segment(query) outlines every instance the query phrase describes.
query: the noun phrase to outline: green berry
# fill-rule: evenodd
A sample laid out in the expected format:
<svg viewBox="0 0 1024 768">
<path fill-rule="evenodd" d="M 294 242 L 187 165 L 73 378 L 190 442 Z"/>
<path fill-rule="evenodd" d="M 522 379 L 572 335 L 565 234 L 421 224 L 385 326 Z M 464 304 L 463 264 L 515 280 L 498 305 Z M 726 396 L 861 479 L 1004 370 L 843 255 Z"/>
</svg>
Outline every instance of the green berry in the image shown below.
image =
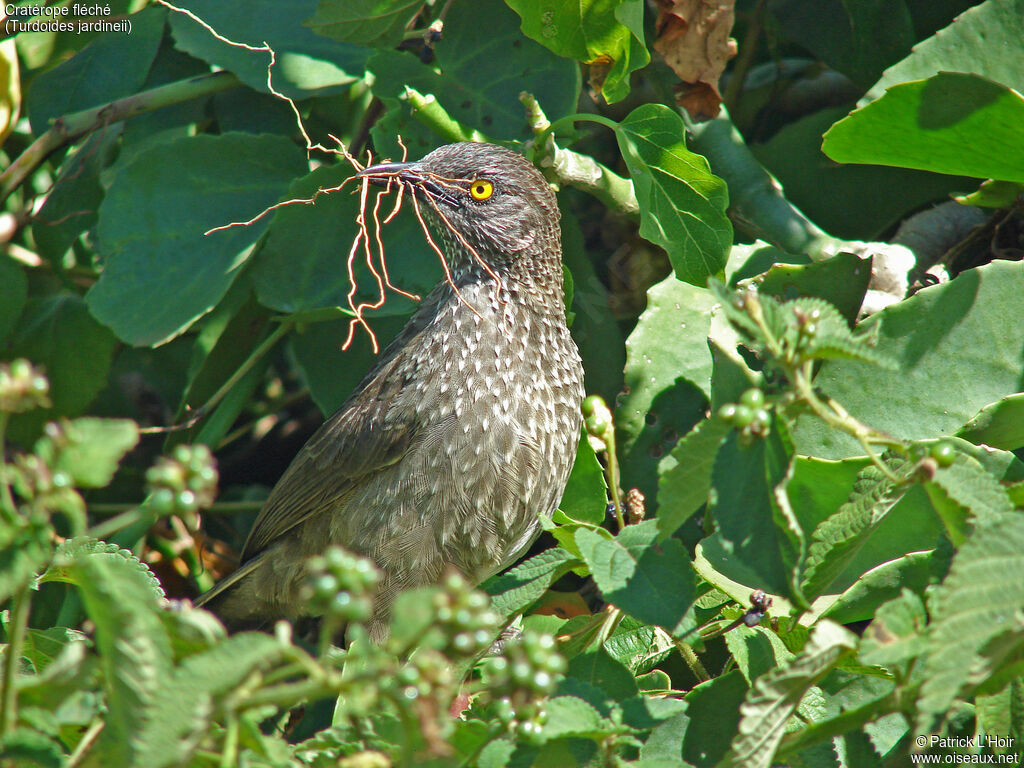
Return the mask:
<svg viewBox="0 0 1024 768">
<path fill-rule="evenodd" d="M 741 395 L 739 403 L 751 409 L 757 409 L 762 408 L 765 402 L 765 396 L 763 391 L 758 388 L 750 388 Z"/>
<path fill-rule="evenodd" d="M 726 403 L 719 408 L 717 412 L 718 418 L 727 423 L 731 423 L 735 417 L 736 409 L 737 407 L 735 403 Z"/>
<path fill-rule="evenodd" d="M 938 441 L 930 446 L 929 450 L 929 454 L 940 468 L 946 468 L 952 465 L 956 458 L 956 450 L 952 444 L 946 441 Z"/>
<path fill-rule="evenodd" d="M 603 399 L 598 395 L 590 395 L 584 399 L 581 405 L 581 409 L 584 417 L 588 417 L 594 415 L 600 407 L 604 405 Z"/>
<path fill-rule="evenodd" d="M 740 404 L 735 407 L 734 414 L 732 420 L 732 425 L 738 429 L 742 429 L 750 425 L 754 417 L 753 411 L 745 405 Z"/>
</svg>

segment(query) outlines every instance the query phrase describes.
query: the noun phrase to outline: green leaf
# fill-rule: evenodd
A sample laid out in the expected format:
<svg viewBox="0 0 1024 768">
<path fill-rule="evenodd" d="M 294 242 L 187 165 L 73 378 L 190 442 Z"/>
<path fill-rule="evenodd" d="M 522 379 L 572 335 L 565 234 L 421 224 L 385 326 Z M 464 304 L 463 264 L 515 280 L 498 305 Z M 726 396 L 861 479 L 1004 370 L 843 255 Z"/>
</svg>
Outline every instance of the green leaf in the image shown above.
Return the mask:
<svg viewBox="0 0 1024 768">
<path fill-rule="evenodd" d="M 27 96 L 26 105 L 34 134 L 40 135 L 50 127 L 50 121 L 67 114 L 93 107 L 133 94 L 142 86 L 159 47 L 163 34 L 166 11 L 161 8 L 149 8 L 130 16 L 131 34 L 105 34 L 94 40 L 74 56 L 37 77 Z"/>
<path fill-rule="evenodd" d="M 842 624 L 868 620 L 876 616 L 880 605 L 899 596 L 902 589 L 906 588 L 917 594 L 922 594 L 928 585 L 939 582 L 946 575 L 951 557 L 951 547 L 947 544 L 930 551 L 912 552 L 871 569 L 841 594 L 837 600 L 822 615 Z"/>
<path fill-rule="evenodd" d="M 29 301 L 10 340 L 10 357 L 26 357 L 35 364 L 43 366 L 50 383 L 50 398 L 54 408 L 32 412 L 13 419 L 12 427 L 21 422 L 25 431 L 17 435 L 23 439 L 35 433 L 44 421 L 57 415 L 74 416 L 85 409 L 105 385 L 116 342 L 110 332 L 91 317 L 84 301 L 77 294 L 58 292 Z"/>
<path fill-rule="evenodd" d="M 581 561 L 563 549 L 556 548 L 542 552 L 503 574 L 490 580 L 483 585 L 483 589 L 492 596 L 492 606 L 501 615 L 507 617 L 521 611 L 540 598 L 559 577 L 581 564 Z"/>
<path fill-rule="evenodd" d="M 66 764 L 66 756 L 57 741 L 35 730 L 25 727 L 19 727 L 4 735 L 0 740 L 0 751 L 9 765 L 27 768 L 60 768 Z"/>
<path fill-rule="evenodd" d="M 454 2 L 445 20 L 443 41 L 437 45 L 435 61 L 428 66 L 409 53 L 381 49 L 367 64 L 374 77 L 373 93 L 383 100 L 388 111 L 371 131 L 377 152 L 398 156 L 401 151 L 395 137 L 401 134 L 413 158 L 421 156 L 442 141 L 415 119 L 408 104 L 401 100 L 408 87 L 435 97 L 450 117 L 464 127 L 477 130 L 494 140 L 530 140 L 533 135 L 518 96 L 524 90 L 534 95 L 551 121 L 575 112 L 580 88 L 579 68 L 574 62 L 561 58 L 521 35 L 518 17 L 501 2 Z"/>
<path fill-rule="evenodd" d="M 802 587 L 809 600 L 823 594 L 870 538 L 907 491 L 907 486 L 895 486 L 873 464 L 860 471 L 849 500 L 838 509 L 835 514 L 823 521 L 815 528 L 809 545 Z M 890 462 L 897 472 L 905 462 Z"/>
<path fill-rule="evenodd" d="M 404 31 L 419 11 L 421 4 L 420 0 L 319 0 L 315 14 L 303 23 L 319 34 L 337 40 L 364 46 L 391 48 L 400 43 Z"/>
<path fill-rule="evenodd" d="M 639 690 L 632 674 L 622 663 L 615 659 L 602 647 L 598 646 L 573 656 L 569 661 L 566 676 L 560 684 L 558 690 L 559 694 L 571 693 L 584 699 L 603 713 L 608 714 L 612 702 L 620 702 L 636 696 Z"/>
<path fill-rule="evenodd" d="M 851 325 L 855 322 L 871 278 L 871 259 L 863 259 L 856 254 L 843 252 L 829 259 L 808 264 L 777 264 L 753 281 L 761 295 L 772 295 L 786 302 L 801 297 L 817 297 L 830 303 Z"/>
<path fill-rule="evenodd" d="M 934 491 L 939 489 L 945 497 L 967 513 L 972 522 L 987 519 L 992 516 L 1012 511 L 1014 506 L 1005 490 L 994 476 L 984 468 L 977 460 L 958 451 L 951 465 L 937 470 L 925 487 L 951 533 L 950 538 L 956 546 L 962 543 L 961 537 L 951 531 L 957 527 L 955 520 L 947 519 L 949 512 L 940 500 L 935 497 Z"/>
<path fill-rule="evenodd" d="M 352 176 L 353 169 L 341 163 L 317 169 L 289 185 L 286 200 L 316 199 L 314 205 L 292 204 L 278 209 L 271 220 L 265 241 L 253 260 L 252 275 L 258 298 L 265 306 L 284 312 L 306 312 L 327 307 L 348 307 L 351 287 L 347 258 L 358 231 L 355 219 L 359 213 L 359 196 L 350 193 L 352 186 L 340 191 L 316 195 L 318 189 L 333 189 Z M 444 276 L 438 256 L 429 246 L 425 234 L 406 200 L 407 210 L 381 231 L 385 264 L 393 285 L 424 297 Z M 354 303 L 376 303 L 379 295 L 378 283 L 366 266 L 365 252 L 361 246 L 352 256 L 355 286 Z M 408 315 L 415 309 L 415 303 L 389 290 L 383 307 L 367 314 L 378 315 L 389 314 Z M 393 192 L 389 197 L 381 198 L 379 219 L 385 218 L 393 206 L 395 196 Z M 373 243 L 372 212 L 376 195 L 370 195 L 366 213 Z M 302 258 L 296 259 L 295 245 L 302 242 Z"/>
<path fill-rule="evenodd" d="M 787 124 L 765 142 L 749 145 L 757 160 L 764 165 L 785 191 L 785 199 L 821 228 L 834 236 L 856 240 L 882 240 L 902 218 L 937 200 L 972 187 L 976 182 L 963 178 L 889 166 L 833 163 L 821 150 L 821 136 L 834 124 L 850 112 L 847 106 L 821 109 Z M 836 205 L 835 200 L 852 200 L 856 204 Z M 830 190 L 827 196 L 820 192 L 825 189 Z"/>
<path fill-rule="evenodd" d="M 48 445 L 36 447 L 36 452 L 41 455 L 47 454 L 53 457 L 50 467 L 56 471 L 63 471 L 69 474 L 75 486 L 83 488 L 102 488 L 110 483 L 122 458 L 137 444 L 139 435 L 137 423 L 127 419 L 104 419 L 92 417 L 82 417 L 64 425 L 63 434 L 55 446 L 53 439 L 46 435 L 40 440 Z"/>
<path fill-rule="evenodd" d="M 189 0 L 179 4 L 188 9 L 228 40 L 257 48 L 268 44 L 277 55 L 272 74 L 274 89 L 294 99 L 334 93 L 363 76 L 369 49 L 331 41 L 316 34 L 303 23 L 316 9 L 318 0 L 293 0 L 287 4 L 268 0 Z M 266 93 L 270 55 L 264 50 L 253 51 L 218 40 L 208 31 L 184 14 L 171 12 L 169 19 L 177 48 L 218 67 L 232 72 L 250 88 Z"/>
<path fill-rule="evenodd" d="M 832 127 L 824 136 L 823 151 L 835 161 L 898 166 L 950 174 L 1024 182 L 1024 161 L 1004 148 L 1024 142 L 1024 97 L 1009 88 L 976 75 L 946 72 L 924 80 L 893 86 L 879 99 L 856 111 Z"/>
<path fill-rule="evenodd" d="M 891 85 L 929 77 L 943 71 L 971 72 L 1024 93 L 1024 53 L 1018 44 L 1024 37 L 1024 2 L 1020 0 L 987 0 L 961 13 L 946 27 L 915 46 L 913 52 L 901 61 L 888 69 L 864 97 L 861 103 L 878 99 Z"/>
<path fill-rule="evenodd" d="M 729 651 L 747 682 L 751 685 L 759 677 L 791 661 L 794 656 L 775 632 L 762 626 L 748 627 L 741 625 L 726 633 L 724 637 Z"/>
<path fill-rule="evenodd" d="M 809 4 L 793 0 L 781 0 L 771 6 L 771 10 L 789 39 L 808 49 L 833 68 L 844 74 L 863 88 L 873 81 L 885 66 L 898 61 L 909 52 L 915 40 L 914 25 L 905 0 L 862 0 L 858 2 L 831 0 Z"/>
<path fill-rule="evenodd" d="M 947 579 L 929 594 L 928 609 L 931 619 L 921 692 L 918 701 L 918 728 L 923 732 L 930 732 L 935 722 L 946 715 L 954 699 L 966 694 L 992 673 L 987 667 L 1003 635 L 1021 637 L 1021 612 L 1024 606 L 1024 515 L 1012 512 L 992 515 L 979 521 L 974 532 L 955 555 Z M 995 649 L 988 645 L 996 640 Z"/>
<path fill-rule="evenodd" d="M 0 345 L 2 345 L 15 325 L 25 306 L 27 298 L 27 279 L 23 268 L 7 255 L 0 255 Z"/>
<path fill-rule="evenodd" d="M 712 472 L 719 447 L 732 428 L 724 421 L 716 417 L 701 422 L 677 444 L 667 459 L 661 461 L 658 492 L 658 514 L 656 520 L 660 535 L 664 538 L 672 535 L 707 501 L 712 482 Z"/>
<path fill-rule="evenodd" d="M 742 766 L 746 768 L 767 768 L 772 765 L 775 752 L 785 732 L 786 724 L 809 689 L 835 666 L 838 661 L 853 651 L 857 642 L 857 637 L 840 625 L 827 621 L 820 621 L 812 630 L 809 641 L 801 653 L 788 665 L 774 669 L 757 679 L 740 708 L 741 716 L 738 732 L 732 743 L 729 753 L 719 765 L 723 768 Z"/>
<path fill-rule="evenodd" d="M 692 609 L 696 594 L 696 579 L 681 541 L 674 539 L 659 541 L 657 522 L 652 520 L 628 526 L 611 541 L 588 529 L 582 528 L 576 532 L 575 540 L 604 598 L 637 619 L 661 626 L 676 636 L 683 635 L 695 626 Z"/>
<path fill-rule="evenodd" d="M 689 763 L 700 768 L 713 768 L 725 756 L 734 737 L 740 720 L 740 706 L 748 692 L 748 685 L 739 670 L 734 669 L 725 674 L 695 686 L 685 697 L 688 707 L 685 715 L 688 719 L 683 736 L 682 757 Z"/>
<path fill-rule="evenodd" d="M 113 568 L 121 575 L 116 578 L 133 578 L 138 585 L 146 585 L 153 599 L 160 600 L 165 599 L 165 594 L 159 581 L 147 565 L 140 560 L 132 552 L 117 545 L 86 536 L 63 541 L 57 550 L 55 560 L 40 578 L 40 582 L 61 581 L 77 584 L 75 565 L 86 560 L 90 562 L 114 562 Z"/>
<path fill-rule="evenodd" d="M 546 703 L 547 718 L 539 736 L 544 741 L 568 737 L 592 738 L 599 741 L 615 729 L 610 722 L 603 719 L 594 707 L 583 700 L 574 696 L 556 696 Z"/>
<path fill-rule="evenodd" d="M 975 444 L 1011 451 L 1024 447 L 1024 393 L 1018 393 L 1001 399 L 984 407 L 956 432 L 956 436 Z"/>
<path fill-rule="evenodd" d="M 349 331 L 349 319 L 318 322 L 290 335 L 289 344 L 297 367 L 316 404 L 325 416 L 330 415 L 343 404 L 376 359 L 368 335 L 360 328 L 356 330 L 352 346 L 347 350 L 340 349 Z M 394 338 L 408 320 L 408 316 L 369 317 L 368 321 L 382 349 Z"/>
<path fill-rule="evenodd" d="M 124 340 L 137 345 L 154 345 L 170 340 L 215 306 L 230 286 L 267 224 L 267 220 L 204 235 L 207 230 L 256 216 L 281 196 L 289 180 L 303 171 L 304 159 L 293 143 L 281 136 L 236 134 L 188 136 L 152 146 L 138 153 L 126 166 L 118 168 L 99 211 L 97 250 L 105 256 L 104 272 L 86 296 L 91 312 Z M 174 296 L 173 301 L 154 298 Z"/>
<path fill-rule="evenodd" d="M 671 276 L 649 289 L 646 308 L 625 344 L 627 357 L 624 379 L 624 394 L 617 399 L 615 418 L 620 447 L 620 459 L 624 486 L 639 488 L 646 496 L 652 509 L 657 503 L 659 461 L 704 415 L 710 391 L 712 363 L 707 341 L 715 299 L 709 291 L 682 282 Z"/>
<path fill-rule="evenodd" d="M 753 586 L 774 594 L 791 595 L 799 600 L 793 580 L 797 573 L 803 534 L 795 517 L 781 509 L 778 502 L 779 494 L 785 496 L 785 486 L 792 472 L 793 452 L 782 421 L 773 413 L 770 435 L 764 439 L 755 439 L 749 447 L 740 446 L 738 433 L 734 430 L 727 436 L 717 454 L 713 470 L 710 509 L 718 525 L 718 539 L 725 553 L 755 579 Z"/>
<path fill-rule="evenodd" d="M 150 765 L 144 758 L 147 748 L 138 738 L 152 712 L 152 707 L 172 674 L 170 640 L 157 612 L 157 598 L 150 583 L 129 560 L 113 554 L 89 552 L 86 548 L 68 547 L 66 558 L 59 562 L 60 569 L 81 593 L 88 616 L 96 627 L 95 638 L 104 677 L 108 711 L 105 727 L 96 748 L 112 765 L 114 760 L 125 765 Z M 172 730 L 174 722 L 164 722 Z"/>
<path fill-rule="evenodd" d="M 815 385 L 844 406 L 858 420 L 901 439 L 933 438 L 953 433 L 984 406 L 1020 389 L 1022 370 L 1020 350 L 1024 348 L 1024 325 L 1005 322 L 1005 318 L 1013 316 L 1024 292 L 1024 264 L 1000 261 L 963 272 L 954 281 L 921 290 L 914 296 L 879 312 L 866 322 L 880 325 L 877 352 L 898 360 L 899 370 L 889 372 L 854 361 L 831 361 L 824 363 L 815 380 Z M 824 426 L 811 416 L 801 416 L 795 433 L 798 453 L 826 458 L 839 458 L 864 453 L 856 440 Z"/>
<path fill-rule="evenodd" d="M 607 486 L 602 468 L 584 431 L 581 436 L 575 461 L 559 508 L 571 520 L 599 525 L 604 521 L 608 503 Z"/>
<path fill-rule="evenodd" d="M 711 173 L 706 159 L 687 150 L 685 143 L 685 125 L 678 113 L 661 104 L 646 104 L 632 111 L 615 129 L 619 147 L 631 175 L 641 211 L 640 235 L 666 250 L 679 279 L 698 285 L 704 285 L 708 277 L 719 274 L 723 269 L 732 244 L 732 227 L 727 216 L 728 191 L 723 181 Z"/>
<path fill-rule="evenodd" d="M 963 205 L 993 208 L 1010 208 L 1024 193 L 1024 184 L 989 179 L 982 182 L 974 193 L 954 196 L 955 200 Z"/>
<path fill-rule="evenodd" d="M 103 198 L 104 190 L 100 182 L 100 174 L 116 152 L 123 124 L 118 124 L 93 133 L 60 164 L 60 172 L 45 201 L 32 223 L 32 230 L 41 254 L 53 261 L 62 258 L 79 235 L 93 226 L 97 219 L 97 210 Z"/>
<path fill-rule="evenodd" d="M 874 619 L 865 631 L 858 659 L 864 664 L 894 665 L 915 659 L 923 653 L 927 646 L 927 616 L 922 599 L 908 589 L 903 589 L 898 597 L 880 606 Z"/>
<path fill-rule="evenodd" d="M 20 589 L 31 581 L 35 574 L 45 566 L 52 556 L 51 538 L 54 530 L 38 514 L 12 520 L 5 519 L 0 522 L 0 601 L 6 601 Z"/>
<path fill-rule="evenodd" d="M 651 58 L 644 44 L 642 4 L 636 0 L 562 0 L 543 6 L 523 0 L 505 0 L 522 19 L 522 30 L 524 34 L 559 55 L 608 69 L 600 89 L 608 103 L 619 101 L 629 93 L 629 76 L 632 71 L 645 67 Z"/>
</svg>

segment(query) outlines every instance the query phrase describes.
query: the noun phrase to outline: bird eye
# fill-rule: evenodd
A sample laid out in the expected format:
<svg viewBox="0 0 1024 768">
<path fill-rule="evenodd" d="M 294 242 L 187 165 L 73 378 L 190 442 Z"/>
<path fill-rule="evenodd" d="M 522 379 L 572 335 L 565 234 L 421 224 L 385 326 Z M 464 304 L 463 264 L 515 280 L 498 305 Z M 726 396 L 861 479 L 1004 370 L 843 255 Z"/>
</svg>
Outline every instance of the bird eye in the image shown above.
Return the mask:
<svg viewBox="0 0 1024 768">
<path fill-rule="evenodd" d="M 490 181 L 483 179 L 477 179 L 472 182 L 469 188 L 469 191 L 472 198 L 478 201 L 482 201 L 488 199 L 493 193 L 493 185 Z"/>
</svg>

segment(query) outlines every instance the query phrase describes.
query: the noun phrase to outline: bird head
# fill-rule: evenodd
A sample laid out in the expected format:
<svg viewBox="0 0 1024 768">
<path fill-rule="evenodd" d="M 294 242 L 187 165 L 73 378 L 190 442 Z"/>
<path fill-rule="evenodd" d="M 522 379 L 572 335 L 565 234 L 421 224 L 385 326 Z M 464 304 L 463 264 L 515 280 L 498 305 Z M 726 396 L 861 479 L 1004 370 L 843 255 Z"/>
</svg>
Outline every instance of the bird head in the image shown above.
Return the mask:
<svg viewBox="0 0 1024 768">
<path fill-rule="evenodd" d="M 507 149 L 488 143 L 463 142 L 442 146 L 416 162 L 388 163 L 368 167 L 357 175 L 377 184 L 400 183 L 405 187 L 405 193 L 414 195 L 419 209 L 444 241 L 450 268 L 455 274 L 482 269 L 480 258 L 491 268 L 506 272 L 526 267 L 533 271 L 547 267 L 560 269 L 559 213 L 555 196 L 547 181 L 525 158 Z"/>
</svg>

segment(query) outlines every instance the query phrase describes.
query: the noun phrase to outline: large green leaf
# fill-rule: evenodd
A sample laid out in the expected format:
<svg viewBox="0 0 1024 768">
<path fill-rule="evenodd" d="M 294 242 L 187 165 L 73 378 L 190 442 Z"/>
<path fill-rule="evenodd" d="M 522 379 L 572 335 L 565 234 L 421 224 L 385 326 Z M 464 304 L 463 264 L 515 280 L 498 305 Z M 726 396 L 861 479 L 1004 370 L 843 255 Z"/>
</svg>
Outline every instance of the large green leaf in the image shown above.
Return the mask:
<svg viewBox="0 0 1024 768">
<path fill-rule="evenodd" d="M 561 501 L 558 508 L 570 519 L 598 525 L 604 521 L 608 502 L 607 487 L 603 470 L 584 432 L 579 442 L 576 458 Z"/>
<path fill-rule="evenodd" d="M 641 0 L 566 0 L 540 5 L 528 0 L 505 0 L 522 17 L 522 31 L 529 37 L 559 55 L 608 69 L 599 90 L 610 104 L 629 95 L 629 73 L 646 65 L 650 57 L 644 44 L 643 25 L 643 6 Z"/>
<path fill-rule="evenodd" d="M 551 584 L 571 569 L 581 564 L 575 556 L 561 548 L 554 548 L 541 553 L 525 561 L 509 571 L 488 581 L 483 587 L 492 597 L 492 605 L 501 615 L 509 617 L 529 606 L 542 596 Z"/>
<path fill-rule="evenodd" d="M 104 191 L 100 181 L 100 173 L 116 149 L 124 124 L 118 124 L 93 133 L 61 163 L 60 172 L 41 209 L 32 222 L 32 230 L 41 254 L 52 260 L 61 259 L 80 233 L 95 225 L 98 208 L 103 198 Z"/>
<path fill-rule="evenodd" d="M 104 272 L 86 297 L 92 313 L 124 340 L 137 345 L 163 343 L 181 332 L 222 299 L 267 223 L 267 217 L 253 224 L 203 235 L 209 229 L 253 217 L 278 200 L 291 178 L 303 172 L 303 156 L 293 143 L 281 136 L 233 134 L 186 137 L 151 146 L 134 157 L 126 166 L 118 168 L 99 212 L 97 251 L 104 256 Z"/>
<path fill-rule="evenodd" d="M 1011 451 L 1024 447 L 1024 392 L 1002 398 L 984 407 L 957 432 L 957 436 L 976 444 Z"/>
<path fill-rule="evenodd" d="M 421 0 L 319 0 L 314 15 L 303 23 L 319 34 L 337 40 L 364 46 L 391 48 L 399 43 L 406 28 L 416 15 L 422 5 Z"/>
<path fill-rule="evenodd" d="M 44 368 L 50 383 L 50 396 L 53 408 L 19 415 L 13 422 L 18 426 L 17 438 L 26 439 L 46 420 L 56 415 L 73 416 L 84 410 L 105 384 L 116 342 L 110 332 L 91 317 L 85 303 L 76 293 L 54 293 L 28 302 L 10 341 L 10 356 L 27 358 Z"/>
<path fill-rule="evenodd" d="M 63 115 L 103 104 L 135 93 L 144 82 L 161 41 L 167 12 L 161 8 L 149 8 L 131 16 L 131 34 L 108 33 L 97 38 L 76 55 L 37 77 L 27 97 L 26 104 L 34 134 L 41 134 L 49 128 L 50 121 Z"/>
<path fill-rule="evenodd" d="M 271 221 L 265 242 L 254 259 L 252 274 L 258 298 L 266 306 L 284 312 L 301 312 L 336 306 L 347 307 L 351 285 L 347 261 L 357 233 L 356 219 L 360 208 L 359 196 L 351 193 L 356 187 L 350 183 L 344 190 L 318 195 L 313 205 L 295 204 L 279 208 Z M 383 256 L 392 284 L 423 297 L 444 276 L 437 253 L 430 248 L 422 228 L 406 199 L 405 208 L 387 227 L 382 227 Z M 368 198 L 366 216 L 371 241 L 360 246 L 352 256 L 352 267 L 357 289 L 353 299 L 355 303 L 377 303 L 378 284 L 366 265 L 365 245 L 371 249 L 376 271 L 381 272 L 375 241 L 372 214 L 380 190 L 373 189 Z M 286 199 L 312 199 L 319 189 L 334 189 L 355 172 L 346 163 L 318 169 L 291 184 Z M 386 303 L 372 314 L 409 314 L 416 306 L 411 301 L 389 290 Z M 378 218 L 383 220 L 394 206 L 395 197 L 393 193 L 380 199 Z"/>
<path fill-rule="evenodd" d="M 798 0 L 779 0 L 771 4 L 771 10 L 790 39 L 805 47 L 828 64 L 863 87 L 871 83 L 886 66 L 899 60 L 909 51 L 914 41 L 914 26 L 905 0 L 819 0 L 809 3 Z"/>
<path fill-rule="evenodd" d="M 49 436 L 42 437 L 42 442 L 49 444 L 46 448 L 37 445 L 36 451 L 40 456 L 49 454 L 51 469 L 67 472 L 76 487 L 87 488 L 98 488 L 107 486 L 112 479 L 123 456 L 137 444 L 139 436 L 138 425 L 130 419 L 104 419 L 92 417 L 82 417 L 67 423 L 63 429 L 63 435 L 56 442 Z"/>
<path fill-rule="evenodd" d="M 696 597 L 696 579 L 681 541 L 674 539 L 659 541 L 657 522 L 652 520 L 626 527 L 618 536 L 611 540 L 589 529 L 581 528 L 576 532 L 576 542 L 604 598 L 639 620 L 661 626 L 677 636 L 684 634 L 695 626 L 691 608 Z"/>
<path fill-rule="evenodd" d="M 723 419 L 711 418 L 700 423 L 678 443 L 669 456 L 661 462 L 659 475 L 657 524 L 662 536 L 670 536 L 708 500 L 715 458 L 719 447 L 731 428 Z"/>
<path fill-rule="evenodd" d="M 661 460 L 704 414 L 710 393 L 712 362 L 707 340 L 715 298 L 707 290 L 680 281 L 671 276 L 648 290 L 647 307 L 626 342 L 627 359 L 624 380 L 624 394 L 618 398 L 615 419 L 620 444 L 623 481 L 625 486 L 638 486 L 653 506 L 656 498 L 658 465 Z"/>
<path fill-rule="evenodd" d="M 1006 320 L 1017 315 L 1024 290 L 1024 264 L 999 261 L 965 272 L 949 283 L 924 289 L 912 297 L 878 313 L 867 322 L 881 324 L 877 351 L 899 360 L 899 370 L 887 371 L 869 364 L 850 361 L 825 362 L 816 379 L 815 384 L 865 423 L 903 439 L 920 439 L 954 433 L 982 407 L 1020 389 L 1024 368 L 1020 350 L 1024 348 L 1024 325 Z M 796 431 L 797 450 L 802 454 L 832 459 L 863 453 L 856 440 L 824 426 L 811 416 L 802 416 Z"/>
<path fill-rule="evenodd" d="M 749 145 L 755 156 L 779 182 L 785 192 L 785 199 L 793 204 L 817 225 L 834 236 L 856 240 L 885 240 L 891 227 L 906 215 L 916 211 L 929 202 L 947 199 L 950 194 L 973 188 L 975 181 L 893 166 L 834 163 L 821 150 L 821 137 L 829 127 L 849 113 L 849 106 L 822 109 L 788 123 L 764 143 Z M 846 204 L 836 204 L 837 200 L 851 201 Z"/>
<path fill-rule="evenodd" d="M 284 3 L 267 0 L 188 0 L 177 5 L 188 9 L 222 36 L 233 42 L 258 48 L 267 44 L 275 51 L 276 63 L 272 71 L 274 89 L 292 98 L 299 98 L 333 92 L 363 76 L 368 49 L 329 40 L 316 34 L 302 23 L 316 10 L 317 0 L 294 0 Z M 251 50 L 219 41 L 208 31 L 184 14 L 171 13 L 170 22 L 177 47 L 216 66 L 232 72 L 251 88 L 266 92 L 270 57 L 267 51 Z"/>
<path fill-rule="evenodd" d="M 1019 44 L 1024 37 L 1024 0 L 986 0 L 956 17 L 951 24 L 915 46 L 913 52 L 898 63 L 887 69 L 862 100 L 862 104 L 880 97 L 886 89 L 895 84 L 929 77 L 943 71 L 967 72 L 976 74 L 1020 91 L 1024 91 L 1024 51 Z"/>
<path fill-rule="evenodd" d="M 816 625 L 804 650 L 786 666 L 774 669 L 756 680 L 740 708 L 741 718 L 737 735 L 733 740 L 729 754 L 719 765 L 723 768 L 731 768 L 735 766 L 767 768 L 774 763 L 774 754 L 785 732 L 786 725 L 810 687 L 823 677 L 843 657 L 850 654 L 856 646 L 857 637 L 840 625 L 824 620 Z"/>
<path fill-rule="evenodd" d="M 27 298 L 27 281 L 23 267 L 5 255 L 0 257 L 0 346 L 4 342 L 17 321 L 25 305 Z"/>
<path fill-rule="evenodd" d="M 148 580 L 131 561 L 122 557 L 79 549 L 62 566 L 63 578 L 75 584 L 82 595 L 89 618 L 96 626 L 95 637 L 105 681 L 106 699 L 109 712 L 105 719 L 105 730 L 95 750 L 107 759 L 107 764 L 152 765 L 151 744 L 140 742 L 139 736 L 152 712 L 152 707 L 170 678 L 172 667 L 170 641 L 166 630 L 157 613 L 157 599 Z M 166 726 L 173 732 L 175 723 L 166 721 Z"/>
<path fill-rule="evenodd" d="M 918 727 L 924 732 L 931 732 L 936 721 L 946 715 L 953 700 L 968 692 L 993 671 L 986 661 L 998 650 L 1000 636 L 1006 634 L 1021 636 L 1021 614 L 1024 604 L 1024 517 L 1016 512 L 993 515 L 979 524 L 975 532 L 954 556 L 949 575 L 943 584 L 928 595 L 928 611 L 931 621 L 919 707 Z"/>
<path fill-rule="evenodd" d="M 646 104 L 632 111 L 615 129 L 619 147 L 631 175 L 641 211 L 640 235 L 666 250 L 680 280 L 703 286 L 709 276 L 718 275 L 724 267 L 733 239 L 732 226 L 726 214 L 728 206 L 728 191 L 724 182 L 712 174 L 706 159 L 689 151 L 685 143 L 685 124 L 677 112 L 661 104 Z"/>
<path fill-rule="evenodd" d="M 498 0 L 455 0 L 446 17 L 443 39 L 436 45 L 436 60 L 428 67 L 409 52 L 379 51 L 367 65 L 375 77 L 373 92 L 384 101 L 388 111 L 372 132 L 377 151 L 398 155 L 397 135 L 401 135 L 415 158 L 444 140 L 430 133 L 412 117 L 408 104 L 399 101 L 407 87 L 434 97 L 454 120 L 495 140 L 527 140 L 533 136 L 518 95 L 525 90 L 535 96 L 551 120 L 575 112 L 581 79 L 575 63 L 557 56 L 521 34 L 517 16 Z"/>
<path fill-rule="evenodd" d="M 739 434 L 735 429 L 727 436 L 718 451 L 713 468 L 709 507 L 718 525 L 716 544 L 728 559 L 753 576 L 753 581 L 739 580 L 772 593 L 799 597 L 795 581 L 804 546 L 802 529 L 790 506 L 785 488 L 792 475 L 793 457 L 792 445 L 781 419 L 774 416 L 769 437 L 754 440 L 748 445 L 741 445 Z"/>
<path fill-rule="evenodd" d="M 833 126 L 824 136 L 823 151 L 836 162 L 868 163 L 920 169 L 943 173 L 1024 183 L 1024 159 L 1005 148 L 1024 144 L 1024 97 L 1007 87 L 972 74 L 942 73 L 927 79 L 893 86 L 879 99 L 859 109 Z"/>
</svg>

